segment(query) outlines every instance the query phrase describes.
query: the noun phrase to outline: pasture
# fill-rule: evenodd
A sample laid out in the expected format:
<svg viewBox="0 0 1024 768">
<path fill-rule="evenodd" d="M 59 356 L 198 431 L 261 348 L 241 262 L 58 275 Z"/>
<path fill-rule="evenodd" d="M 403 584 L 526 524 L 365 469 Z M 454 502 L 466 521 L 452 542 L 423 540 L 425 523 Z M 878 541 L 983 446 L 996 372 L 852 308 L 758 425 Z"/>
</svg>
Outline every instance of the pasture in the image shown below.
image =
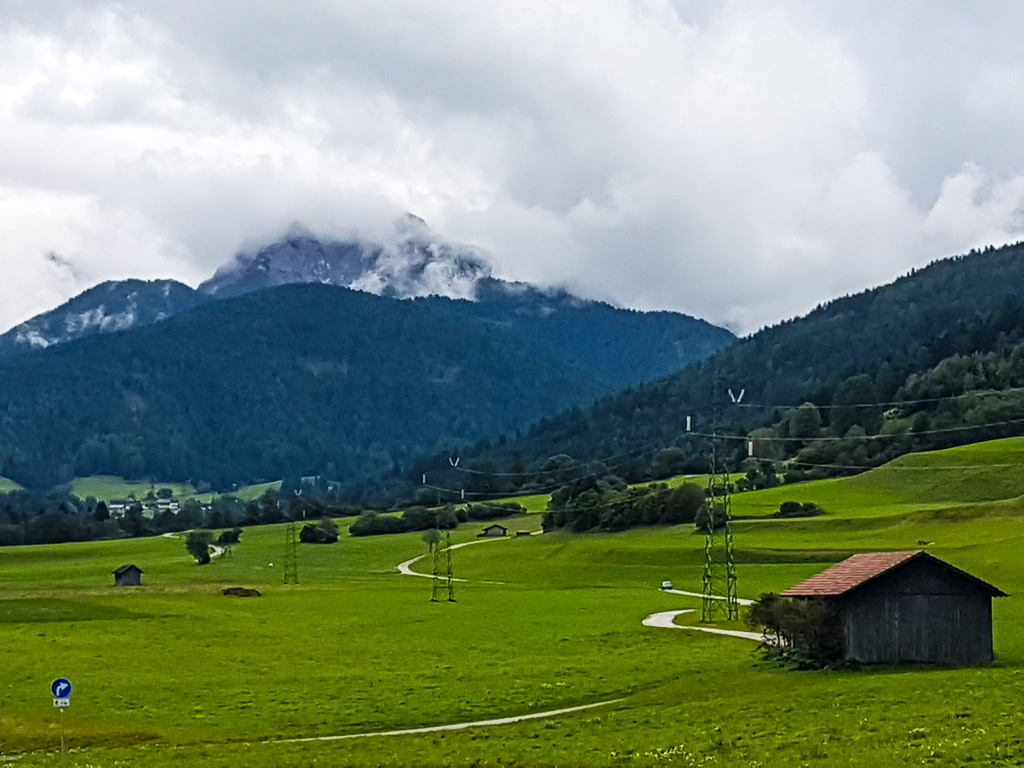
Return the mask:
<svg viewBox="0 0 1024 768">
<path fill-rule="evenodd" d="M 95 475 L 87 477 L 76 478 L 70 485 L 70 493 L 84 499 L 91 496 L 99 500 L 108 501 L 112 499 L 132 497 L 141 500 L 151 491 L 155 494 L 160 488 L 169 488 L 178 499 L 185 499 L 193 497 L 202 502 L 208 502 L 217 494 L 208 492 L 200 494 L 191 484 L 178 482 L 146 481 L 130 481 L 118 476 L 102 475 Z M 269 488 L 278 489 L 282 481 L 275 481 L 239 487 L 231 493 L 244 501 L 257 499 Z M 0 494 L 21 487 L 5 478 L 0 478 Z"/>
<path fill-rule="evenodd" d="M 1011 440 L 912 457 L 860 476 L 735 496 L 736 513 L 766 516 L 784 500 L 819 503 L 829 514 L 814 519 L 738 521 L 735 526 L 740 596 L 779 591 L 855 551 L 914 548 L 928 540 L 929 550 L 1012 594 L 994 603 L 996 663 L 968 668 L 871 668 L 795 673 L 760 663 L 749 640 L 641 626 L 651 612 L 699 607 L 699 600 L 658 591 L 665 578 L 684 590 L 699 591 L 704 541 L 688 526 L 643 528 L 615 534 L 556 533 L 484 541 L 453 551 L 456 603 L 430 603 L 431 580 L 399 574 L 394 566 L 427 551 L 418 533 L 358 538 L 344 535 L 336 545 L 299 545 L 299 585 L 282 585 L 283 527 L 249 528 L 232 553 L 197 567 L 178 539 L 164 538 L 0 549 L 0 758 L 18 766 L 55 765 L 60 725 L 48 691 L 50 679 L 68 676 L 76 686 L 66 717 L 70 766 L 557 765 L 999 765 L 1024 761 L 1018 700 L 1024 677 L 1024 575 L 1020 567 L 1024 530 L 1024 471 L 1011 459 L 1024 443 Z M 590 709 L 515 723 L 403 735 L 297 741 L 497 719 L 594 704 Z M 110 571 L 130 561 L 145 569 L 143 588 L 114 588 Z M 222 586 L 258 587 L 262 598 L 226 598 Z M 452 542 L 473 542 L 482 524 L 462 524 Z M 510 528 L 539 530 L 539 514 L 506 521 Z M 412 567 L 425 574 L 431 565 L 424 559 Z"/>
</svg>

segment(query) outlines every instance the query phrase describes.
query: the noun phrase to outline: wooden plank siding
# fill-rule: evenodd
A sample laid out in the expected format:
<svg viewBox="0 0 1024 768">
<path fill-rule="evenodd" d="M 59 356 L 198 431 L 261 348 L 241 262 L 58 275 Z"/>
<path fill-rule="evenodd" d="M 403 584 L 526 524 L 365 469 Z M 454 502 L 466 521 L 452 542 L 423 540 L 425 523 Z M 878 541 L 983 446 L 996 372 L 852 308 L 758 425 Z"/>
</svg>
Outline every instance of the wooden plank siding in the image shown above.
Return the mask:
<svg viewBox="0 0 1024 768">
<path fill-rule="evenodd" d="M 934 560 L 921 558 L 913 561 L 882 576 L 834 602 L 839 614 L 845 642 L 844 657 L 850 661 L 877 663 L 921 662 L 932 663 L 976 663 L 993 660 L 991 593 Z"/>
</svg>

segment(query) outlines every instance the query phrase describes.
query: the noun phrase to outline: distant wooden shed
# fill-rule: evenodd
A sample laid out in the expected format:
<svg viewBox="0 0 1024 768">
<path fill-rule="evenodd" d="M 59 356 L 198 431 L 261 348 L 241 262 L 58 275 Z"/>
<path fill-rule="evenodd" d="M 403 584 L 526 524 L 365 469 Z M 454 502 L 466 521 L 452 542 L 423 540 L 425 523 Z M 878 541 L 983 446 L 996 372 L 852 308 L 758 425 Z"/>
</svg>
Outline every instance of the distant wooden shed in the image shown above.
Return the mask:
<svg viewBox="0 0 1024 768">
<path fill-rule="evenodd" d="M 478 535 L 478 537 L 502 537 L 507 535 L 507 528 L 499 524 L 492 524 L 483 529 Z"/>
<path fill-rule="evenodd" d="M 791 598 L 826 601 L 842 631 L 843 660 L 868 663 L 926 663 L 957 664 L 990 661 L 994 658 L 992 638 L 992 598 L 1007 595 L 996 587 L 924 551 L 920 550 L 857 554 L 780 594 Z"/>
<path fill-rule="evenodd" d="M 126 564 L 113 571 L 115 586 L 140 586 L 142 582 L 141 578 L 144 571 L 134 564 Z"/>
</svg>

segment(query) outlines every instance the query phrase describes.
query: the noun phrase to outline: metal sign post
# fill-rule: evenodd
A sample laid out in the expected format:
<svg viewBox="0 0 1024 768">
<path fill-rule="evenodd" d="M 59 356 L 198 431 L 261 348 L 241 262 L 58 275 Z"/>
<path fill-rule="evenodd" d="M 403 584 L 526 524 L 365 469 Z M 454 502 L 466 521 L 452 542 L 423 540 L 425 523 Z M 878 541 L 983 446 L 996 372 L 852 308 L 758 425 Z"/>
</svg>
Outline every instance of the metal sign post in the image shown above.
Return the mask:
<svg viewBox="0 0 1024 768">
<path fill-rule="evenodd" d="M 53 697 L 54 707 L 59 708 L 60 712 L 61 734 L 61 746 L 62 766 L 66 765 L 66 747 L 65 732 L 64 711 L 70 704 L 70 697 L 72 690 L 72 683 L 66 678 L 57 678 L 51 684 L 50 690 Z"/>
</svg>

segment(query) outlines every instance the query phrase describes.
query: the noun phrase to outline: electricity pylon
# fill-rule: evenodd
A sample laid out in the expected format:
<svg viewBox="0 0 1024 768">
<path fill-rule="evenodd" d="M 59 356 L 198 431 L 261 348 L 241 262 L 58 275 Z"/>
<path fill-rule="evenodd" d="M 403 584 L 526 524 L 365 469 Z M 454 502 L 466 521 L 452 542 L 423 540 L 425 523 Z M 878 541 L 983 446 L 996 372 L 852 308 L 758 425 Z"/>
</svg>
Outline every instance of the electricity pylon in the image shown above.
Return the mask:
<svg viewBox="0 0 1024 768">
<path fill-rule="evenodd" d="M 712 622 L 723 612 L 727 621 L 739 618 L 737 583 L 733 537 L 731 529 L 731 496 L 732 488 L 724 457 L 718 457 L 719 443 L 718 431 L 721 390 L 721 379 L 716 377 L 713 405 L 713 422 L 711 443 L 710 470 L 706 502 L 708 509 L 704 551 L 705 559 L 702 580 L 702 603 L 701 622 Z M 724 547 L 723 562 L 719 562 L 717 535 L 720 522 Z M 722 579 L 724 569 L 724 595 L 715 593 Z M 743 396 L 742 390 L 738 398 L 729 390 L 733 403 L 738 403 Z"/>
<path fill-rule="evenodd" d="M 287 584 L 291 583 L 295 584 L 299 583 L 298 569 L 297 544 L 297 537 L 296 522 L 292 520 L 286 525 L 285 532 L 285 547 L 284 564 L 283 583 Z"/>
</svg>

